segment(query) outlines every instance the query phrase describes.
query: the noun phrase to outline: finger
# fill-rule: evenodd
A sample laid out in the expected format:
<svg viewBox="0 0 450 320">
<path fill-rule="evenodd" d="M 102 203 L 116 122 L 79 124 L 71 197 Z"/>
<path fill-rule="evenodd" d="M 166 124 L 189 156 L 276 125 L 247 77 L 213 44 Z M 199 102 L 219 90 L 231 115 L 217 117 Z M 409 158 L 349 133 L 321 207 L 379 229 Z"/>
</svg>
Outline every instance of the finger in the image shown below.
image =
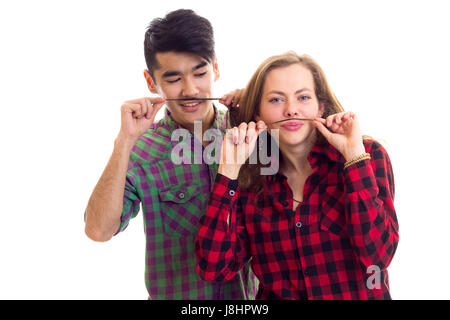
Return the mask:
<svg viewBox="0 0 450 320">
<path fill-rule="evenodd" d="M 141 115 L 137 118 L 140 119 L 146 116 L 148 108 L 148 104 L 146 99 L 143 99 L 142 103 L 141 101 Z"/>
<path fill-rule="evenodd" d="M 333 121 L 330 127 L 328 128 L 333 132 L 337 132 L 340 128 L 342 124 L 341 117 L 342 117 L 342 113 L 339 113 L 334 115 Z"/>
<path fill-rule="evenodd" d="M 267 127 L 267 126 L 264 121 L 260 120 L 256 123 L 256 128 L 258 136 L 262 131 L 263 131 L 268 128 Z"/>
<path fill-rule="evenodd" d="M 244 143 L 247 132 L 247 123 L 244 122 L 239 125 L 239 144 L 240 144 Z"/>
<path fill-rule="evenodd" d="M 315 118 L 314 119 L 314 120 L 320 122 L 325 125 L 326 123 L 326 119 L 321 118 L 317 117 Z"/>
<path fill-rule="evenodd" d="M 134 118 L 138 118 L 141 115 L 142 111 L 142 107 L 140 103 L 137 103 L 132 106 L 135 106 L 133 116 Z"/>
<path fill-rule="evenodd" d="M 347 112 L 342 116 L 341 120 L 344 122 L 350 119 L 351 119 L 351 113 L 349 112 Z"/>
<path fill-rule="evenodd" d="M 332 134 L 325 126 L 325 125 L 318 121 L 313 121 L 314 124 L 319 131 L 328 141 L 329 139 Z"/>
<path fill-rule="evenodd" d="M 238 144 L 239 135 L 239 131 L 238 127 L 233 127 L 232 130 L 232 134 L 233 142 L 234 144 Z"/>
<path fill-rule="evenodd" d="M 150 119 L 152 115 L 153 113 L 154 115 L 154 106 L 152 100 L 150 98 L 146 98 L 145 100 L 144 98 L 146 109 L 144 115 L 147 119 Z"/>
<path fill-rule="evenodd" d="M 253 121 L 249 123 L 247 127 L 247 133 L 245 141 L 247 143 L 251 142 L 255 140 L 257 136 L 256 131 L 256 125 Z"/>
<path fill-rule="evenodd" d="M 155 116 L 157 113 L 162 107 L 165 103 L 166 102 L 161 102 L 153 104 L 153 109 L 152 116 Z"/>
<path fill-rule="evenodd" d="M 257 130 L 262 130 L 267 129 L 267 126 L 265 122 L 261 120 L 258 120 L 258 122 L 256 122 L 256 126 Z"/>
<path fill-rule="evenodd" d="M 342 124 L 342 119 L 341 121 L 342 116 L 346 113 L 340 113 L 336 115 L 334 122 L 338 125 Z"/>
<path fill-rule="evenodd" d="M 331 126 L 334 120 L 335 116 L 334 114 L 329 116 L 326 119 L 326 126 L 329 127 Z"/>
<path fill-rule="evenodd" d="M 227 100 L 226 95 L 225 95 L 219 99 L 219 103 L 224 104 L 222 105 L 226 105 L 226 98 Z"/>
<path fill-rule="evenodd" d="M 121 112 L 124 113 L 129 113 L 133 115 L 139 108 L 139 104 L 125 103 L 121 106 Z"/>
<path fill-rule="evenodd" d="M 230 98 L 230 95 L 229 94 L 225 94 L 219 101 L 219 102 L 228 107 Z"/>
</svg>

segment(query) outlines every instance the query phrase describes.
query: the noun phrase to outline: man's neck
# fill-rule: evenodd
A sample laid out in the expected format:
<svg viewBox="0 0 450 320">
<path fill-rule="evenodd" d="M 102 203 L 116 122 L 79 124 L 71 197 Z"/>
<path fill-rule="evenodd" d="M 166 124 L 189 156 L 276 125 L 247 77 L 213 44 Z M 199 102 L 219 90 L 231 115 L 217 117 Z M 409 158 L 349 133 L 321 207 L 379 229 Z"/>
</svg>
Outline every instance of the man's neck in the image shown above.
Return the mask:
<svg viewBox="0 0 450 320">
<path fill-rule="evenodd" d="M 213 105 L 209 108 L 207 116 L 201 121 L 201 130 L 199 130 L 200 128 L 200 124 L 190 123 L 181 123 L 181 121 L 177 121 L 172 116 L 172 120 L 176 122 L 182 127 L 186 129 L 191 132 L 198 141 L 202 141 L 203 146 L 207 146 L 209 143 L 209 141 L 203 141 L 203 137 L 205 132 L 213 126 L 215 119 L 215 109 Z"/>
</svg>

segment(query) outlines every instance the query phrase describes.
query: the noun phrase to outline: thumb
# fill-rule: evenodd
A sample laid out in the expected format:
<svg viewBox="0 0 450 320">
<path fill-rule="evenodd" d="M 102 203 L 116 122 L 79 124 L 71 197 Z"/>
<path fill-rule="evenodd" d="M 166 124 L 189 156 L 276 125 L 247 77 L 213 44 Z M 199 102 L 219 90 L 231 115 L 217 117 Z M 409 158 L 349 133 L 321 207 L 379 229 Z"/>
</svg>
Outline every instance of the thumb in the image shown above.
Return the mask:
<svg viewBox="0 0 450 320">
<path fill-rule="evenodd" d="M 314 120 L 313 123 L 315 126 L 319 131 L 328 141 L 331 136 L 332 134 L 332 132 L 325 127 L 322 123 L 316 120 Z"/>
<path fill-rule="evenodd" d="M 158 112 L 165 103 L 166 102 L 157 102 L 159 103 L 154 103 L 153 105 L 153 109 L 151 113 L 147 118 L 149 119 L 156 117 L 157 112 Z"/>
</svg>

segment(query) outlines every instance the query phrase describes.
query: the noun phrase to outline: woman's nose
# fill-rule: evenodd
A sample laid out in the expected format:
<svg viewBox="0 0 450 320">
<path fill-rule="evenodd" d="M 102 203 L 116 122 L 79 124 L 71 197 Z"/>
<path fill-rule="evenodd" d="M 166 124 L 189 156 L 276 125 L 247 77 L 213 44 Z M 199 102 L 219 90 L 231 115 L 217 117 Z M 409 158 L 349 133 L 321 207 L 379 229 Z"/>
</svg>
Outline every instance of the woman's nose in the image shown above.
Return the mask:
<svg viewBox="0 0 450 320">
<path fill-rule="evenodd" d="M 285 113 L 287 117 L 291 117 L 298 116 L 299 114 L 298 109 L 297 111 L 293 105 L 288 103 L 288 105 L 287 105 Z"/>
</svg>

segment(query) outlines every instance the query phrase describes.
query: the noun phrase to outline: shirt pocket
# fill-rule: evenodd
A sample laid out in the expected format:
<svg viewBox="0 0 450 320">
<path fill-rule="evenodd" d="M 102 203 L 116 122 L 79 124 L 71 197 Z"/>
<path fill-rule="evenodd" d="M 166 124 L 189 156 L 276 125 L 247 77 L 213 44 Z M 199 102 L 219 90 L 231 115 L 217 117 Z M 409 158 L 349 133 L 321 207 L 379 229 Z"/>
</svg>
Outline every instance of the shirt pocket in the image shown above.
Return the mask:
<svg viewBox="0 0 450 320">
<path fill-rule="evenodd" d="M 320 230 L 328 232 L 331 238 L 339 237 L 340 238 L 347 237 L 346 227 L 345 204 L 345 195 L 343 189 L 336 185 L 327 187 L 322 200 L 321 205 L 320 226 Z"/>
<path fill-rule="evenodd" d="M 199 219 L 204 212 L 205 208 L 205 195 L 200 185 L 182 185 L 159 191 L 160 206 L 160 210 L 165 234 L 171 237 L 177 237 L 188 236 L 196 232 L 197 230 Z"/>
</svg>

